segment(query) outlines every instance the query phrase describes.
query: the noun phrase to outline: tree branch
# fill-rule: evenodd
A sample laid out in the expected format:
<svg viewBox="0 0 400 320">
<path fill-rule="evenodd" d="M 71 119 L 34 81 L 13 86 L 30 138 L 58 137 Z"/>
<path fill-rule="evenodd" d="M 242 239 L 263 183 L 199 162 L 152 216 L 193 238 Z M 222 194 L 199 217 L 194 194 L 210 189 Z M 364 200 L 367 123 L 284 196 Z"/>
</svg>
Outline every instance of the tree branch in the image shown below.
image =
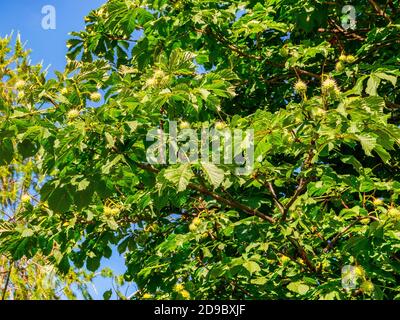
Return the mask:
<svg viewBox="0 0 400 320">
<path fill-rule="evenodd" d="M 239 56 L 247 58 L 254 60 L 260 61 L 264 60 L 264 57 L 244 52 L 244 51 L 230 42 L 217 32 L 214 31 L 209 27 L 204 31 L 200 29 L 195 29 L 196 32 L 200 32 L 201 33 L 210 35 L 215 37 L 217 41 L 224 45 L 239 55 Z M 317 78 L 321 78 L 321 76 L 317 74 L 304 70 L 294 67 L 290 67 L 290 69 L 292 69 L 299 73 Z M 264 62 L 268 64 L 278 68 L 284 68 L 285 66 L 284 64 L 276 63 L 274 63 L 270 61 L 266 61 Z"/>
<path fill-rule="evenodd" d="M 291 207 L 300 195 L 306 185 L 307 185 L 308 181 L 301 177 L 297 188 L 294 194 L 285 207 L 285 209 L 281 219 L 282 221 L 286 221 L 287 215 Z M 302 167 L 307 169 L 310 168 L 314 154 L 314 150 L 313 146 L 315 145 L 315 140 L 314 138 L 311 142 L 311 147 L 303 164 Z"/>
<path fill-rule="evenodd" d="M 275 191 L 271 182 L 268 181 L 267 184 L 267 186 L 271 193 L 274 201 L 283 216 L 285 209 L 284 207 L 277 196 Z"/>
<path fill-rule="evenodd" d="M 378 15 L 379 15 L 385 18 L 387 22 L 392 23 L 392 19 L 382 10 L 378 3 L 377 3 L 373 0 L 368 0 L 369 2 L 372 6 Z"/>
<path fill-rule="evenodd" d="M 350 32 L 340 27 L 339 25 L 335 24 L 335 26 L 336 28 L 329 29 L 319 28 L 317 32 L 324 33 L 343 34 L 346 38 L 362 41 L 366 40 L 364 39 L 366 38 L 354 32 Z"/>
<path fill-rule="evenodd" d="M 250 215 L 257 216 L 264 220 L 265 220 L 273 224 L 276 222 L 273 218 L 261 212 L 257 209 L 254 209 L 247 206 L 234 200 L 227 199 L 220 195 L 204 187 L 197 185 L 193 183 L 189 183 L 187 188 L 209 196 L 223 204 L 224 204 L 232 208 L 238 209 Z M 129 162 L 132 161 L 132 164 L 144 170 L 154 173 L 159 173 L 159 170 L 147 164 L 134 162 L 129 157 L 125 157 Z"/>
<path fill-rule="evenodd" d="M 361 41 L 365 41 L 365 37 L 363 37 L 354 32 L 350 32 L 346 30 L 336 23 L 334 20 L 330 19 L 328 21 L 330 25 L 334 27 L 333 30 L 337 30 L 337 33 L 341 33 L 342 34 L 348 38 L 353 37 L 353 39 Z"/>
<path fill-rule="evenodd" d="M 217 32 L 212 30 L 211 27 L 206 27 L 208 28 L 204 31 L 199 29 L 196 29 L 197 32 L 199 32 L 214 36 L 218 42 L 219 42 L 225 45 L 230 49 L 235 52 L 240 56 L 260 61 L 263 60 L 263 57 L 247 53 L 242 50 L 241 49 L 230 42 Z"/>
<path fill-rule="evenodd" d="M 4 301 L 5 299 L 9 284 L 10 280 L 11 273 L 12 269 L 12 263 L 11 261 L 10 265 L 5 284 L 3 291 L 2 298 L 1 300 Z"/>
<path fill-rule="evenodd" d="M 286 205 L 284 209 L 284 211 L 282 215 L 282 221 L 285 221 L 287 217 L 287 215 L 290 209 L 293 204 L 297 199 L 300 195 L 307 183 L 307 182 L 305 179 L 301 178 L 297 188 L 294 194 L 287 204 Z"/>
<path fill-rule="evenodd" d="M 343 235 L 354 226 L 358 222 L 363 219 L 369 218 L 374 220 L 378 220 L 374 217 L 370 216 L 364 216 L 360 217 L 356 217 L 358 218 L 346 227 L 333 238 L 328 244 L 325 248 L 324 250 L 325 254 L 327 252 L 334 247 L 334 246 Z"/>
<path fill-rule="evenodd" d="M 292 67 L 297 73 L 313 77 L 318 79 L 321 78 L 321 75 L 310 72 L 306 70 L 301 69 L 294 67 Z"/>
<path fill-rule="evenodd" d="M 305 263 L 309 269 L 313 272 L 316 272 L 316 269 L 314 265 L 308 257 L 306 252 L 302 246 L 294 239 L 288 236 L 288 240 L 296 247 Z"/>
</svg>

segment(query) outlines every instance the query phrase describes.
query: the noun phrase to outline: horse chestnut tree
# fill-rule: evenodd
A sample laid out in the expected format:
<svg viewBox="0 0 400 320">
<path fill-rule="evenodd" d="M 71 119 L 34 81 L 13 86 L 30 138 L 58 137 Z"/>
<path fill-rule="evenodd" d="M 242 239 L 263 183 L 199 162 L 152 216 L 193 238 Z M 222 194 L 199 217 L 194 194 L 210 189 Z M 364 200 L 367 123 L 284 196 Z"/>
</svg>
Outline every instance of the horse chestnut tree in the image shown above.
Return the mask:
<svg viewBox="0 0 400 320">
<path fill-rule="evenodd" d="M 4 218 L 0 227 L 0 252 L 15 260 L 44 256 L 56 266 L 61 274 L 84 267 L 95 273 L 103 257 L 110 257 L 114 246 L 124 256 L 127 269 L 123 281 L 136 283 L 138 290 L 131 299 L 400 299 L 400 221 L 399 217 L 400 169 L 400 143 L 399 40 L 400 18 L 399 1 L 356 1 L 356 29 L 342 28 L 342 2 L 297 1 L 224 1 L 110 0 L 87 16 L 85 30 L 71 33 L 67 65 L 54 79 L 46 79 L 37 68 L 16 67 L 16 77 L 0 87 L 0 162 L 4 167 L 33 160 L 34 172 L 42 179 L 30 181 L 37 194 L 9 219 Z M 234 165 L 221 163 L 173 163 L 151 164 L 146 162 L 147 133 L 155 128 L 168 129 L 169 121 L 175 121 L 185 128 L 197 129 L 207 124 L 229 130 L 254 130 L 254 170 L 238 176 Z M 355 289 L 341 285 L 344 266 L 354 266 Z M 1 61 L 9 54 L 7 46 L 1 45 Z M 4 80 L 10 70 L 1 62 L 0 68 Z M 16 197 L 11 191 L 1 197 Z"/>
</svg>

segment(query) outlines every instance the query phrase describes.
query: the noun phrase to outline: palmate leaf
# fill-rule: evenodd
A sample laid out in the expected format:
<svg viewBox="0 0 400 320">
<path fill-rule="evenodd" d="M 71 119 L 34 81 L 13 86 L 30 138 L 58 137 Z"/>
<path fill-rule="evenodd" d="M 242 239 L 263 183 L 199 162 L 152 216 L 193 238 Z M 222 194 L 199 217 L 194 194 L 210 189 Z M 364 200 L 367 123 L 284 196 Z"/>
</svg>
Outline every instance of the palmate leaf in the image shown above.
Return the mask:
<svg viewBox="0 0 400 320">
<path fill-rule="evenodd" d="M 144 8 L 136 6 L 133 2 L 129 3 L 129 2 L 122 0 L 112 2 L 106 7 L 109 14 L 109 18 L 104 20 L 108 29 L 111 30 L 115 33 L 121 32 L 122 30 L 124 34 L 130 35 L 137 28 L 141 26 L 152 19 L 153 15 L 149 11 Z"/>
<path fill-rule="evenodd" d="M 189 75 L 194 73 L 196 66 L 193 61 L 195 59 L 196 55 L 188 51 L 184 51 L 180 49 L 175 49 L 171 54 L 169 57 L 168 62 L 166 66 L 168 72 L 179 75 Z"/>
</svg>

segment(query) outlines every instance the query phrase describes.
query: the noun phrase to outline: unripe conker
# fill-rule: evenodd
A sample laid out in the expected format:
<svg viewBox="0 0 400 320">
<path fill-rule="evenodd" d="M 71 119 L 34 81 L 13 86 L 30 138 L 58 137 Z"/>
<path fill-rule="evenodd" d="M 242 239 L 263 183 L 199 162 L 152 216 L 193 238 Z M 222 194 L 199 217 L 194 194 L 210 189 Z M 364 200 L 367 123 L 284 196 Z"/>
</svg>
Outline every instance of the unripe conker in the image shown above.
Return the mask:
<svg viewBox="0 0 400 320">
<path fill-rule="evenodd" d="M 307 90 L 307 84 L 301 80 L 299 80 L 295 83 L 294 88 L 294 90 L 298 93 L 305 93 Z"/>
<path fill-rule="evenodd" d="M 25 87 L 26 83 L 24 80 L 18 80 L 15 84 L 15 88 L 18 90 L 23 89 Z"/>
<path fill-rule="evenodd" d="M 190 124 L 186 121 L 184 121 L 180 123 L 179 126 L 179 127 L 181 130 L 188 129 L 190 128 Z"/>
<path fill-rule="evenodd" d="M 90 99 L 91 101 L 95 102 L 99 102 L 101 100 L 102 96 L 99 92 L 93 92 L 92 94 L 91 92 Z"/>
<path fill-rule="evenodd" d="M 226 128 L 226 124 L 224 122 L 218 121 L 220 122 L 216 122 L 215 127 L 215 129 L 220 130 L 222 130 Z"/>
</svg>

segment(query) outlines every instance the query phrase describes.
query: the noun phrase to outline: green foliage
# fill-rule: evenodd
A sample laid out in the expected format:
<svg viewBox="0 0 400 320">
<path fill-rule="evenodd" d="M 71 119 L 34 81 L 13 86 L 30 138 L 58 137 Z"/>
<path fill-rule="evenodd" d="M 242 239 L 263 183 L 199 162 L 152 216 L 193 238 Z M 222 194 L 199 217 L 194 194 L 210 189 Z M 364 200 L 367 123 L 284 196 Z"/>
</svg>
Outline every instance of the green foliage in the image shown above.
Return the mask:
<svg viewBox="0 0 400 320">
<path fill-rule="evenodd" d="M 110 258 L 114 245 L 125 257 L 127 272 L 118 281 L 134 282 L 139 288 L 132 299 L 398 299 L 400 270 L 399 152 L 400 136 L 399 121 L 400 99 L 398 87 L 400 10 L 398 1 L 389 1 L 387 5 L 370 1 L 356 1 L 357 29 L 345 31 L 341 26 L 343 3 L 310 0 L 250 1 L 140 1 L 110 0 L 87 17 L 85 30 L 71 33 L 66 69 L 47 81 L 39 66 L 29 66 L 25 55 L 10 65 L 7 39 L 2 40 L 0 51 L 0 71 L 4 78 L 0 90 L 0 166 L 10 166 L 32 161 L 32 169 L 41 178 L 30 182 L 39 195 L 36 202 L 22 206 L 23 226 L 14 220 L 4 221 L 0 236 L 0 252 L 19 260 L 40 254 L 48 258 L 65 274 L 76 268 L 98 269 L 102 258 Z M 169 120 L 180 121 L 196 129 L 223 121 L 229 129 L 254 129 L 255 165 L 252 174 L 238 177 L 233 166 L 205 163 L 146 165 L 146 133 L 153 128 L 167 128 Z M 359 284 L 355 290 L 343 289 L 341 270 L 346 265 L 357 265 Z M 21 187 L 1 194 L 5 202 L 20 193 Z M 109 299 L 112 292 L 106 291 L 103 298 Z"/>
</svg>

